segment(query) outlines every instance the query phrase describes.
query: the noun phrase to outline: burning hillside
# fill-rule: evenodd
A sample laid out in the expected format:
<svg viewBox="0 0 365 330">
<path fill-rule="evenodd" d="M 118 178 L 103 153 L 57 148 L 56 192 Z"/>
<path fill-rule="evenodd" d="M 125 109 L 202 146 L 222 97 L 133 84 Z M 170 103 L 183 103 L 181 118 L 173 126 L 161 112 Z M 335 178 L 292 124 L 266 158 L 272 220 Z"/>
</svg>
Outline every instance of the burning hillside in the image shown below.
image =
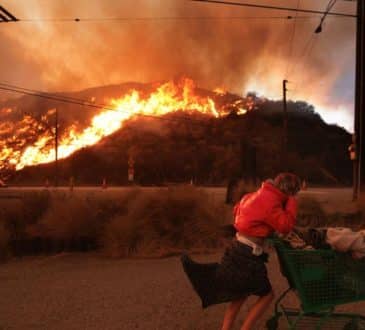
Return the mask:
<svg viewBox="0 0 365 330">
<path fill-rule="evenodd" d="M 213 117 L 220 117 L 232 112 L 243 114 L 254 108 L 254 103 L 251 98 L 243 99 L 218 89 L 214 92 L 203 92 L 197 88 L 191 79 L 183 79 L 164 83 L 153 84 L 148 90 L 141 88 L 135 88 L 125 92 L 121 97 L 107 98 L 98 111 L 91 115 L 85 123 L 75 120 L 62 121 L 62 127 L 59 120 L 63 113 L 64 104 L 58 102 L 57 107 L 41 111 L 34 111 L 25 112 L 21 109 L 26 106 L 21 104 L 16 107 L 5 107 L 0 110 L 0 170 L 7 170 L 11 169 L 20 170 L 24 167 L 53 162 L 56 157 L 56 144 L 58 144 L 57 153 L 57 158 L 62 159 L 85 147 L 95 145 L 102 139 L 120 129 L 126 121 L 136 116 L 152 116 L 157 117 L 177 112 L 189 114 L 198 113 Z M 98 108 L 95 97 L 90 97 L 90 101 L 85 101 L 86 105 Z M 76 99 L 66 98 L 66 103 Z M 78 114 L 73 115 L 75 119 Z"/>
</svg>

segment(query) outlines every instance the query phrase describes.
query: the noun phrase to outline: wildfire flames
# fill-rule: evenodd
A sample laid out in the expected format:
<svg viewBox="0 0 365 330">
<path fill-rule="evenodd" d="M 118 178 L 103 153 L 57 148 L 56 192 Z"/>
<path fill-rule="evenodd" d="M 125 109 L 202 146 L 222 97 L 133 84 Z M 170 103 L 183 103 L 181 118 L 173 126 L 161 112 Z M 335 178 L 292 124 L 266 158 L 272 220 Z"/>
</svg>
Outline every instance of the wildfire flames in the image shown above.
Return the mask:
<svg viewBox="0 0 365 330">
<path fill-rule="evenodd" d="M 132 90 L 120 98 L 108 100 L 109 106 L 103 109 L 91 119 L 89 126 L 81 130 L 73 124 L 65 130 L 58 138 L 58 159 L 66 158 L 76 151 L 84 147 L 94 145 L 103 138 L 120 129 L 125 121 L 139 115 L 160 116 L 178 111 L 183 111 L 187 113 L 197 112 L 216 117 L 226 114 L 224 109 L 235 107 L 240 115 L 251 109 L 244 108 L 240 101 L 235 100 L 232 104 L 218 108 L 211 97 L 203 97 L 197 95 L 195 86 L 193 81 L 189 79 L 182 79 L 179 83 L 171 82 L 160 84 L 147 96 L 136 90 Z M 0 123 L 0 169 L 7 169 L 12 168 L 18 170 L 28 166 L 52 162 L 55 160 L 55 127 L 49 123 L 53 123 L 56 109 L 50 109 L 47 113 L 37 119 L 28 114 L 24 116 L 22 120 L 15 123 L 7 121 Z M 0 115 L 12 113 L 12 109 L 7 108 L 1 110 Z M 222 90 L 218 89 L 215 93 L 219 96 L 225 95 Z"/>
</svg>

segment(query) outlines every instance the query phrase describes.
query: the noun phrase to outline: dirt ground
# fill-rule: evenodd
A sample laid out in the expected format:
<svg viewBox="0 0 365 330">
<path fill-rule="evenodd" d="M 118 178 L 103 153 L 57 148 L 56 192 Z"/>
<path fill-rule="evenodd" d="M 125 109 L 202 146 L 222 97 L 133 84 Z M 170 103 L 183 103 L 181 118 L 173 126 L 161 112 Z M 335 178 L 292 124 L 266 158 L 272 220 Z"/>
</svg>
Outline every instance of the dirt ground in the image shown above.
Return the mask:
<svg viewBox="0 0 365 330">
<path fill-rule="evenodd" d="M 108 259 L 97 254 L 62 254 L 54 256 L 30 257 L 15 259 L 0 265 L 0 329 L 99 329 L 164 329 L 168 330 L 177 329 L 219 329 L 226 305 L 213 306 L 203 310 L 198 299 L 183 272 L 178 257 L 172 257 L 164 259 Z M 276 255 L 272 253 L 269 264 L 269 272 L 277 295 L 287 287 L 287 281 L 280 275 Z M 195 260 L 207 262 L 220 260 L 221 254 L 193 256 Z M 241 311 L 234 329 L 239 329 L 249 306 L 255 300 L 251 298 Z M 346 305 L 346 310 L 353 312 L 365 312 L 365 303 Z M 296 298 L 292 296 L 285 303 L 293 308 L 297 303 Z M 264 329 L 264 320 L 271 314 L 272 308 L 264 316 L 257 329 Z"/>
</svg>

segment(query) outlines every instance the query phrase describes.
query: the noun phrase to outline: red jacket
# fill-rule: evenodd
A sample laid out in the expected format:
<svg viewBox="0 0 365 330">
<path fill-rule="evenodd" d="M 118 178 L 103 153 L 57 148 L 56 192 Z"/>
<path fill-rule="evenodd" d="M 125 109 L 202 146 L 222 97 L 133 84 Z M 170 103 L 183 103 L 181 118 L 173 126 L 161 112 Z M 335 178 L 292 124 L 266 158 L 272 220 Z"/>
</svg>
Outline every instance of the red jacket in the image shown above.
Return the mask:
<svg viewBox="0 0 365 330">
<path fill-rule="evenodd" d="M 255 237 L 265 237 L 270 236 L 274 231 L 285 234 L 291 231 L 295 223 L 297 212 L 297 203 L 294 197 L 286 195 L 271 184 L 270 182 L 266 181 L 258 191 L 245 195 L 235 207 L 234 212 L 235 219 L 234 224 L 236 230 L 244 235 Z"/>
</svg>

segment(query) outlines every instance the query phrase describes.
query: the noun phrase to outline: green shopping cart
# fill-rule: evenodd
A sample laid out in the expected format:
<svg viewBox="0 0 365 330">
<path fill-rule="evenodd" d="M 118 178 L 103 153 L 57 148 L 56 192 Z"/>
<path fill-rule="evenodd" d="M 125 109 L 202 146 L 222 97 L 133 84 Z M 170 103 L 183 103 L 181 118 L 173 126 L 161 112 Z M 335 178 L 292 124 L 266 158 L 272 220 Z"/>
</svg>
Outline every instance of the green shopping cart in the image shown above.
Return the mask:
<svg viewBox="0 0 365 330">
<path fill-rule="evenodd" d="M 336 306 L 343 304 L 365 300 L 365 260 L 354 260 L 349 254 L 339 253 L 330 249 L 304 250 L 292 249 L 288 243 L 278 238 L 270 239 L 277 252 L 282 274 L 287 278 L 290 287 L 275 301 L 275 308 L 273 317 L 267 321 L 266 325 L 269 330 L 279 329 L 279 320 L 284 321 L 286 325 L 280 329 L 324 329 L 365 330 L 365 317 L 359 314 L 335 313 Z M 282 300 L 291 291 L 295 291 L 301 303 L 300 308 L 296 309 L 283 307 Z"/>
</svg>

